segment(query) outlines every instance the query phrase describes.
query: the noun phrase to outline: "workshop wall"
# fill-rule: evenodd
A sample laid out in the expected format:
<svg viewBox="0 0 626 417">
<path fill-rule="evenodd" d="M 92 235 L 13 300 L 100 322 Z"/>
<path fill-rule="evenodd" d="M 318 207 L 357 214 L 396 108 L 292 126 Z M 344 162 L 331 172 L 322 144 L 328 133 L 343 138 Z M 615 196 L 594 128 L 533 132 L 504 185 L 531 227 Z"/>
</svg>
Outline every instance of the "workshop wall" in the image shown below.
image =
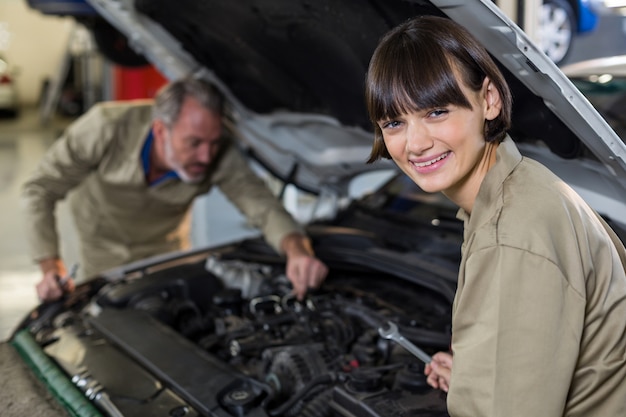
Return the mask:
<svg viewBox="0 0 626 417">
<path fill-rule="evenodd" d="M 21 105 L 33 105 L 38 102 L 44 81 L 53 77 L 57 72 L 65 53 L 71 31 L 74 25 L 73 19 L 64 17 L 47 16 L 29 8 L 25 0 L 0 0 L 0 48 L 8 61 L 19 68 L 17 79 L 20 97 Z"/>
</svg>

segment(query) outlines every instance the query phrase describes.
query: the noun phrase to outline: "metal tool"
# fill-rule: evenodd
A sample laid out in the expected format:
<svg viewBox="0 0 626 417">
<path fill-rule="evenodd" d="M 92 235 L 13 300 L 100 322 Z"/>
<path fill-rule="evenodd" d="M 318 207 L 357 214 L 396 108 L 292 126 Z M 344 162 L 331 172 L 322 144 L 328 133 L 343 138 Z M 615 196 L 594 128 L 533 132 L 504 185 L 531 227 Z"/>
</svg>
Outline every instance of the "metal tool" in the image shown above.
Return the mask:
<svg viewBox="0 0 626 417">
<path fill-rule="evenodd" d="M 394 341 L 403 347 L 408 351 L 419 359 L 426 364 L 431 363 L 431 357 L 427 354 L 421 349 L 415 345 L 410 341 L 400 334 L 398 327 L 394 322 L 388 321 L 387 323 L 387 327 L 381 326 L 377 329 L 380 336 L 386 339 Z"/>
<path fill-rule="evenodd" d="M 63 288 L 70 278 L 75 280 L 76 275 L 79 265 L 78 263 L 75 263 L 70 267 L 69 272 L 66 276 L 61 278 L 57 276 L 57 281 L 60 287 Z"/>
</svg>

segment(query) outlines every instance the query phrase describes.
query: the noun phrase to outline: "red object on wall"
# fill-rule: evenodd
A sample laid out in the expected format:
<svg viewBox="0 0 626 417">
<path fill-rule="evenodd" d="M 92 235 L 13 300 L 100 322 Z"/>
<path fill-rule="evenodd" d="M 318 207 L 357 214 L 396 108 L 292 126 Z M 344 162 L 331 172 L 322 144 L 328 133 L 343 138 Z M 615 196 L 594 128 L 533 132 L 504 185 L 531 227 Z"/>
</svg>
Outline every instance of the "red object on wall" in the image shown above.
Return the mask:
<svg viewBox="0 0 626 417">
<path fill-rule="evenodd" d="M 113 68 L 114 89 L 114 100 L 127 100 L 149 98 L 153 98 L 159 88 L 167 83 L 167 79 L 153 66 L 149 65 L 137 68 L 124 67 L 115 65 Z"/>
</svg>

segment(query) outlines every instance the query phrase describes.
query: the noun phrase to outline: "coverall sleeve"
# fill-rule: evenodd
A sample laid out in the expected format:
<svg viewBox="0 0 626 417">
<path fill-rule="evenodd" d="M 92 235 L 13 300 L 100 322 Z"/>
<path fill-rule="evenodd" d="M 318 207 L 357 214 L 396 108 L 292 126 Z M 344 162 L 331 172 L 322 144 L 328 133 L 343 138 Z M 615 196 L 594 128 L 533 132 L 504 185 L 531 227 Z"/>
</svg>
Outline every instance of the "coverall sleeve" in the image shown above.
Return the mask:
<svg viewBox="0 0 626 417">
<path fill-rule="evenodd" d="M 264 181 L 255 174 L 239 151 L 234 145 L 230 144 L 227 148 L 214 177 L 215 183 L 225 195 L 246 217 L 251 224 L 261 230 L 265 239 L 278 253 L 283 253 L 280 247 L 283 237 L 294 232 L 304 233 L 303 229 L 286 210 L 280 201 L 271 191 Z"/>
<path fill-rule="evenodd" d="M 447 398 L 450 416 L 487 417 L 526 417 L 531 416 L 562 417 L 571 380 L 576 364 L 584 320 L 584 297 L 571 287 L 559 267 L 539 254 L 507 246 L 494 246 L 471 254 L 466 263 L 463 286 L 455 303 L 452 345 L 454 356 L 450 390 Z"/>
<path fill-rule="evenodd" d="M 55 210 L 57 202 L 63 199 L 70 190 L 80 184 L 84 178 L 96 169 L 111 140 L 110 128 L 105 121 L 102 109 L 97 104 L 68 127 L 62 135 L 50 147 L 29 179 L 23 184 L 21 197 L 25 223 L 25 231 L 32 258 L 36 261 L 46 258 L 59 256 L 59 245 Z"/>
</svg>

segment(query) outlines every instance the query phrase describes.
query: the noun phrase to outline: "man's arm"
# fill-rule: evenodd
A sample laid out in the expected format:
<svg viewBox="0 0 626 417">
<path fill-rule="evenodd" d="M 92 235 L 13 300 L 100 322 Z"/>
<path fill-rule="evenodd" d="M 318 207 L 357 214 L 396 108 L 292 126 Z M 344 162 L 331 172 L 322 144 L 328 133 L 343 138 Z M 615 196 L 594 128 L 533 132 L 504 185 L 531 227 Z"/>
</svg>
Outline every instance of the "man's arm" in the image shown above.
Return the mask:
<svg viewBox="0 0 626 417">
<path fill-rule="evenodd" d="M 226 144 L 231 147 L 224 149 L 213 177 L 215 183 L 225 195 L 247 218 L 252 225 L 261 229 L 266 240 L 275 250 L 287 257 L 287 275 L 294 287 L 294 291 L 299 298 L 303 297 L 306 292 L 307 288 L 317 287 L 324 279 L 328 271 L 326 266 L 316 258 L 309 239 L 305 234 L 304 230 L 286 210 L 282 204 L 266 185 L 252 170 L 234 145 Z"/>
<path fill-rule="evenodd" d="M 33 175 L 23 184 L 21 197 L 25 223 L 25 230 L 32 257 L 39 265 L 42 272 L 42 280 L 36 285 L 39 298 L 45 301 L 57 299 L 63 292 L 57 282 L 57 276 L 65 276 L 65 267 L 59 256 L 59 242 L 55 212 L 57 202 L 65 197 L 69 191 L 77 185 L 96 167 L 106 148 L 108 142 L 102 138 L 105 128 L 99 107 L 95 107 L 72 124 L 61 137 L 56 140 L 43 157 Z M 71 291 L 73 282 L 64 288 Z"/>
</svg>

